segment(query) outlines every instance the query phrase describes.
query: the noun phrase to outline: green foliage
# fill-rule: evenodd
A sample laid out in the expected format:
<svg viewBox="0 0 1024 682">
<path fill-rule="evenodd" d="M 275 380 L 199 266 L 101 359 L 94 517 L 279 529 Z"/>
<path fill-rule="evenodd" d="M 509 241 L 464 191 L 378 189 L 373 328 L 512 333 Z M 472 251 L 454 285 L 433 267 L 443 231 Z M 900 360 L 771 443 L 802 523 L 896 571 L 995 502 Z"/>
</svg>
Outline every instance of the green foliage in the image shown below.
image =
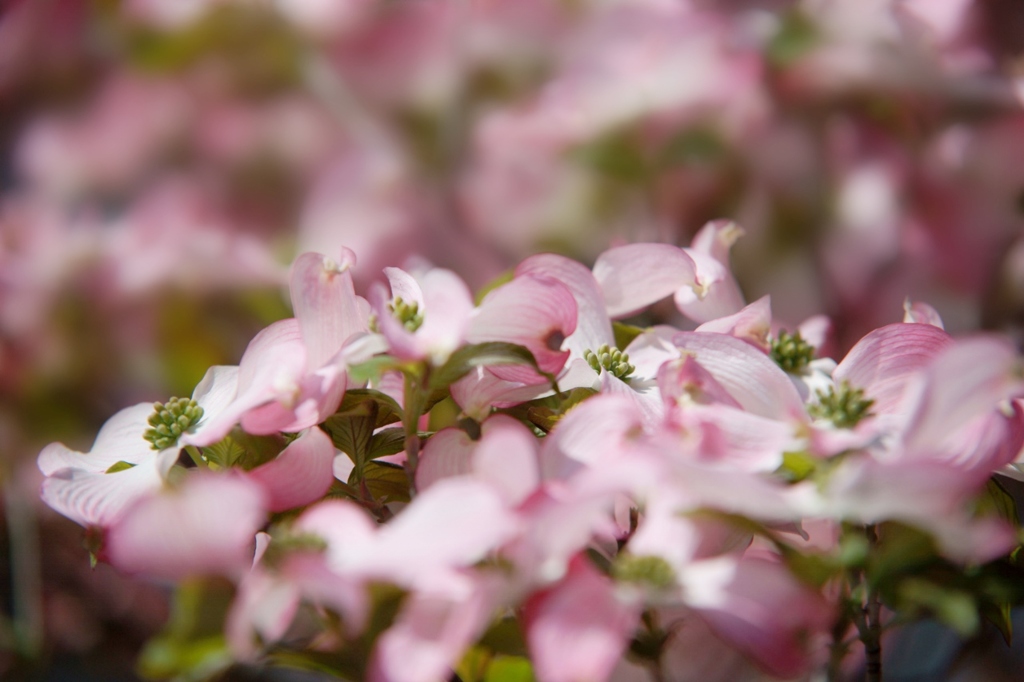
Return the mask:
<svg viewBox="0 0 1024 682">
<path fill-rule="evenodd" d="M 348 389 L 339 407 L 336 411 L 335 416 L 358 415 L 365 414 L 368 408 L 365 404 L 368 399 L 377 404 L 375 428 L 379 428 L 403 420 L 403 410 L 396 401 L 388 395 L 374 389 Z"/>
<path fill-rule="evenodd" d="M 394 502 L 410 502 L 409 480 L 408 475 L 404 468 L 387 462 L 371 461 L 366 464 L 363 470 L 362 481 L 375 501 L 382 505 Z M 349 480 L 349 485 L 358 485 L 354 470 Z"/>
<path fill-rule="evenodd" d="M 368 589 L 372 605 L 369 619 L 362 633 L 356 639 L 345 639 L 340 620 L 335 616 L 326 624 L 345 643 L 337 650 L 317 650 L 293 651 L 282 649 L 271 652 L 269 659 L 271 663 L 281 666 L 326 673 L 344 680 L 367 680 L 367 668 L 375 643 L 384 630 L 392 625 L 406 597 L 406 592 L 392 585 L 378 583 L 370 585 Z"/>
<path fill-rule="evenodd" d="M 115 473 L 133 468 L 135 464 L 121 460 L 109 466 L 105 473 Z"/>
<path fill-rule="evenodd" d="M 815 472 L 820 461 L 805 450 L 798 452 L 787 452 L 783 453 L 783 462 L 774 473 L 787 482 L 793 483 L 805 480 Z"/>
<path fill-rule="evenodd" d="M 818 32 L 811 20 L 798 10 L 792 10 L 783 15 L 783 21 L 781 26 L 767 47 L 767 57 L 770 63 L 780 66 L 787 66 L 809 52 L 818 44 L 819 38 Z"/>
<path fill-rule="evenodd" d="M 220 441 L 202 449 L 203 458 L 210 464 L 211 468 L 224 468 L 239 467 L 245 470 L 251 470 L 276 458 L 287 445 L 286 438 L 278 434 L 259 436 L 247 433 L 236 427 L 230 434 Z"/>
<path fill-rule="evenodd" d="M 975 502 L 975 512 L 978 516 L 1002 518 L 1014 526 L 1019 526 L 1018 512 L 1015 499 L 995 477 L 989 479 L 985 489 Z"/>
<path fill-rule="evenodd" d="M 565 414 L 582 401 L 596 394 L 594 389 L 579 387 L 566 392 L 526 402 L 500 411 L 533 426 L 544 433 L 549 432 Z"/>
<path fill-rule="evenodd" d="M 180 584 L 175 594 L 170 619 L 163 632 L 146 643 L 138 662 L 138 673 L 146 679 L 173 679 L 187 682 L 206 680 L 226 669 L 233 662 L 221 630 L 234 593 L 233 587 L 226 581 L 209 580 L 189 580 Z"/>
<path fill-rule="evenodd" d="M 619 322 L 613 322 L 612 325 L 615 344 L 618 348 L 627 348 L 632 341 L 645 332 L 644 328 Z"/>
<path fill-rule="evenodd" d="M 490 292 L 513 280 L 515 276 L 515 270 L 507 270 L 496 277 L 481 288 L 476 294 L 474 298 L 476 304 L 478 307 Z"/>
</svg>

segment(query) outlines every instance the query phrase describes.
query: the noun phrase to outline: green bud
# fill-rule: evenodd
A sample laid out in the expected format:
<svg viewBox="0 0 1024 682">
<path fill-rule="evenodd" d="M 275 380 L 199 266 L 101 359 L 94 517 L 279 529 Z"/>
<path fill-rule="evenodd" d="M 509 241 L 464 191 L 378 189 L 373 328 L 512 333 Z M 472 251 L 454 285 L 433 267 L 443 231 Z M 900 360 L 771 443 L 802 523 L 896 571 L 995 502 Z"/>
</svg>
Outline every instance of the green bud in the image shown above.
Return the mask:
<svg viewBox="0 0 1024 682">
<path fill-rule="evenodd" d="M 611 575 L 616 581 L 636 584 L 659 590 L 667 589 L 675 585 L 676 581 L 675 572 L 668 562 L 659 556 L 649 555 L 640 556 L 627 553 L 617 555 L 611 566 Z"/>
<path fill-rule="evenodd" d="M 792 333 L 782 330 L 776 338 L 771 340 L 771 357 L 785 372 L 794 373 L 801 371 L 813 360 L 816 348 L 803 339 L 799 331 Z"/>
<path fill-rule="evenodd" d="M 611 348 L 607 344 L 600 346 L 597 351 L 589 350 L 584 351 L 584 358 L 595 372 L 601 373 L 602 369 L 622 380 L 627 380 L 635 370 L 634 366 L 629 363 L 629 355 L 616 348 Z"/>
<path fill-rule="evenodd" d="M 852 388 L 847 381 L 843 381 L 838 388 L 830 387 L 827 393 L 820 390 L 816 391 L 818 402 L 810 406 L 808 410 L 812 417 L 830 420 L 837 428 L 853 428 L 863 419 L 871 415 L 869 411 L 874 402 L 871 398 L 866 400 L 863 389 Z"/>
<path fill-rule="evenodd" d="M 151 443 L 151 447 L 155 450 L 160 450 L 173 446 L 181 435 L 197 424 L 204 414 L 203 408 L 197 404 L 195 400 L 188 398 L 173 398 L 166 403 L 154 402 L 154 413 L 146 420 L 151 427 L 144 432 L 143 437 Z"/>
<path fill-rule="evenodd" d="M 395 318 L 400 321 L 409 332 L 415 332 L 423 323 L 424 319 L 417 302 L 406 302 L 401 297 L 397 297 L 387 305 Z"/>
</svg>

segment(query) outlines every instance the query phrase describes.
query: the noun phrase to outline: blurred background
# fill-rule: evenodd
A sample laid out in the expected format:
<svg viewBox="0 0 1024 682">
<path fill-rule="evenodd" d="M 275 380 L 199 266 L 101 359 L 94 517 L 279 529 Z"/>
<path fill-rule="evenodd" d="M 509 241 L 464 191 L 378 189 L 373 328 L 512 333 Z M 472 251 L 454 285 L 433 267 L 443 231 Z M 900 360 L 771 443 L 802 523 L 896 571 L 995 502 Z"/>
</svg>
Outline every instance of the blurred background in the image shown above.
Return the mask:
<svg viewBox="0 0 1024 682">
<path fill-rule="evenodd" d="M 817 312 L 832 316 L 838 357 L 871 328 L 902 319 L 905 298 L 932 304 L 954 334 L 992 328 L 1024 340 L 1024 3 L 1011 0 L 0 0 L 0 482 L 0 679 L 130 680 L 138 649 L 168 618 L 167 586 L 132 583 L 102 565 L 90 569 L 83 530 L 38 503 L 35 455 L 50 440 L 87 451 L 100 425 L 119 408 L 189 393 L 210 364 L 235 364 L 255 331 L 290 314 L 285 287 L 289 262 L 302 251 L 357 252 L 359 288 L 413 256 L 457 271 L 476 290 L 533 252 L 554 250 L 590 263 L 602 250 L 626 240 L 686 244 L 707 219 L 730 218 L 747 232 L 733 248 L 733 268 L 749 301 L 770 293 L 776 320 L 789 328 Z M 1013 679 L 1021 664 L 996 648 L 980 657 L 994 679 Z M 974 655 L 970 646 L 944 667 Z"/>
</svg>

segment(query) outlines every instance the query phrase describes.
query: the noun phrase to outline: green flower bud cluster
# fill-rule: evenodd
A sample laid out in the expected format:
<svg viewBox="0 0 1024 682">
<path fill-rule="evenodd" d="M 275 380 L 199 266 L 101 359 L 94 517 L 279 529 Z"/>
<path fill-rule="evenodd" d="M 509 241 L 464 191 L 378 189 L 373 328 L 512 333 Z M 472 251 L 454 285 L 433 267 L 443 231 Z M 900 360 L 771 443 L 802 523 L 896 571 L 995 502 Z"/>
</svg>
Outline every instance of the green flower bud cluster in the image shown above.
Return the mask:
<svg viewBox="0 0 1024 682">
<path fill-rule="evenodd" d="M 418 301 L 406 302 L 401 297 L 397 297 L 387 305 L 396 319 L 400 321 L 409 332 L 414 332 L 423 324 L 424 318 L 422 312 L 420 311 Z"/>
<path fill-rule="evenodd" d="M 203 408 L 197 404 L 195 400 L 188 398 L 173 398 L 166 403 L 154 402 L 154 412 L 148 419 L 149 427 L 142 436 L 151 443 L 151 447 L 155 450 L 160 450 L 173 446 L 182 434 L 199 422 L 204 413 Z"/>
<path fill-rule="evenodd" d="M 611 574 L 614 579 L 620 582 L 636 584 L 659 590 L 667 589 L 676 584 L 676 578 L 674 570 L 666 560 L 658 556 L 650 555 L 633 555 L 628 553 L 618 554 L 611 566 Z"/>
<path fill-rule="evenodd" d="M 778 336 L 771 341 L 771 358 L 785 371 L 791 373 L 799 372 L 808 365 L 814 358 L 815 348 L 804 339 L 798 330 L 792 334 L 782 329 Z"/>
<path fill-rule="evenodd" d="M 635 371 L 635 367 L 629 363 L 629 355 L 617 349 L 604 344 L 596 352 L 588 349 L 584 353 L 584 358 L 595 371 L 599 373 L 602 369 L 625 381 Z"/>
<path fill-rule="evenodd" d="M 813 417 L 829 420 L 838 428 L 852 428 L 862 420 L 870 415 L 870 409 L 875 400 L 865 398 L 863 390 L 851 387 L 848 382 L 843 381 L 838 388 L 830 387 L 827 393 L 820 390 L 816 391 L 818 402 L 809 406 L 809 412 Z"/>
</svg>

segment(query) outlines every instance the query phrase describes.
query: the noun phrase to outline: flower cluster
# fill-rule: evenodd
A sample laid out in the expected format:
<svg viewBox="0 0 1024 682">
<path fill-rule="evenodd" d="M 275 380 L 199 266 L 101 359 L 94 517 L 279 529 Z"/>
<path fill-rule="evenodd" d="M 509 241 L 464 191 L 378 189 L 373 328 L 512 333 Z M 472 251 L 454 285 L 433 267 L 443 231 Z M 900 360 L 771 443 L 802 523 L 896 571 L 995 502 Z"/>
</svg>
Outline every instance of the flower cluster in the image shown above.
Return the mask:
<svg viewBox="0 0 1024 682">
<path fill-rule="evenodd" d="M 149 675 L 210 674 L 237 660 L 307 666 L 352 679 L 407 681 L 481 680 L 523 669 L 546 681 L 625 679 L 735 679 L 752 666 L 766 676 L 789 677 L 828 666 L 838 671 L 852 640 L 864 641 L 870 659 L 886 621 L 931 612 L 965 633 L 977 629 L 981 617 L 1024 599 L 1024 590 L 1005 580 L 1019 541 L 1012 503 L 992 477 L 1010 471 L 1024 443 L 1024 364 L 1010 343 L 998 337 L 951 338 L 928 305 L 908 303 L 905 319 L 867 333 L 839 362 L 823 356 L 828 326 L 815 318 L 788 332 L 773 322 L 768 298 L 745 303 L 727 261 L 738 226 L 714 221 L 686 248 L 642 242 L 601 252 L 592 268 L 554 253 L 529 257 L 477 299 L 454 272 L 424 265 L 385 269 L 386 279 L 357 294 L 355 252 L 302 254 L 291 267 L 292 318 L 273 323 L 253 337 L 237 366 L 213 366 L 190 397 L 126 408 L 110 419 L 87 454 L 53 443 L 39 455 L 45 501 L 91 531 L 93 556 L 129 574 L 179 581 L 190 605 L 220 603 L 214 632 L 173 626 L 142 655 Z M 649 327 L 620 323 L 670 295 L 687 322 Z M 227 599 L 196 599 L 199 594 L 227 593 Z"/>
</svg>

